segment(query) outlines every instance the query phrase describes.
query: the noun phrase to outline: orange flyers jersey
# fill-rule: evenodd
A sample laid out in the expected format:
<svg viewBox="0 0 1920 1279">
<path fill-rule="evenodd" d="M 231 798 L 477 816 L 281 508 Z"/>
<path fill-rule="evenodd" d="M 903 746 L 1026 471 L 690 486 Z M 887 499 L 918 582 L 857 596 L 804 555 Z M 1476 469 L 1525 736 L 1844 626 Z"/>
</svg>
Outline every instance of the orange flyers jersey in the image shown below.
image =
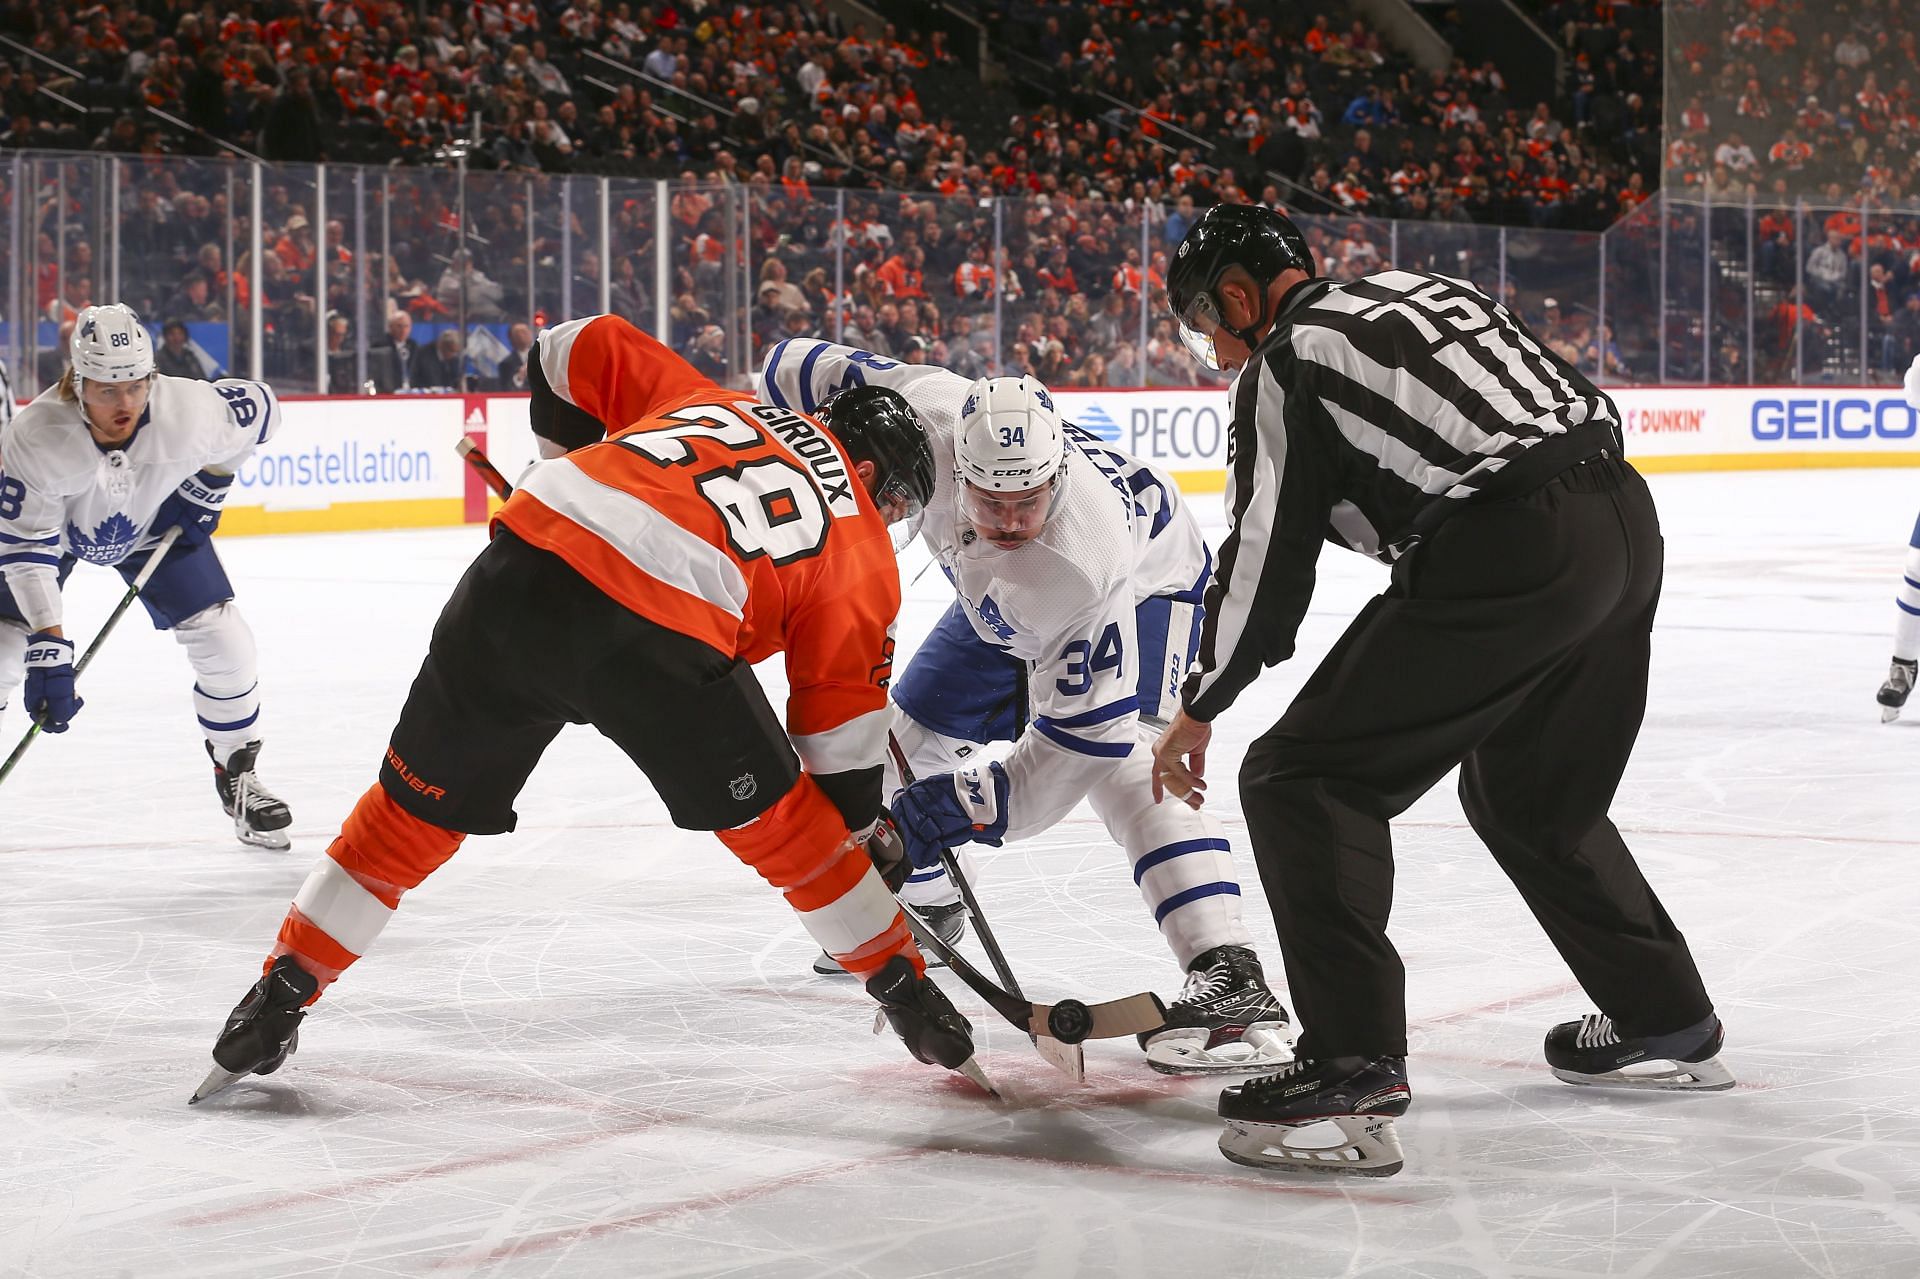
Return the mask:
<svg viewBox="0 0 1920 1279">
<path fill-rule="evenodd" d="M 790 687 L 786 728 L 808 772 L 826 774 L 878 766 L 884 750 L 899 579 L 889 532 L 841 446 L 809 416 L 756 403 L 750 393 L 725 390 L 625 321 L 599 326 L 600 317 L 573 332 L 565 396 L 602 420 L 631 411 L 631 423 L 605 440 L 535 466 L 495 518 L 524 540 L 557 554 L 615 600 L 640 615 L 752 663 L 783 651 Z M 552 375 L 556 351 L 542 365 Z"/>
</svg>

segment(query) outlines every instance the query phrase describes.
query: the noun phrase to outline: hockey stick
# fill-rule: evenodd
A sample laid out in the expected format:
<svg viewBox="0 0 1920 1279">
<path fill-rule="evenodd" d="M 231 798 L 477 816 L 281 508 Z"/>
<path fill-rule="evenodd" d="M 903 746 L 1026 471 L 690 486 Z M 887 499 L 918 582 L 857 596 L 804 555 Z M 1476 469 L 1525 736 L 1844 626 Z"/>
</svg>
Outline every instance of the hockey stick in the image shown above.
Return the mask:
<svg viewBox="0 0 1920 1279">
<path fill-rule="evenodd" d="M 1157 995 L 1147 992 L 1093 1005 L 1069 998 L 1050 1005 L 1030 1002 L 996 986 L 939 937 L 911 906 L 902 902 L 903 912 L 918 944 L 945 962 L 952 972 L 1011 1024 L 1039 1041 L 1053 1040 L 1063 1045 L 1077 1045 L 1087 1039 L 1121 1038 L 1156 1029 L 1164 1024 L 1166 1008 Z"/>
<path fill-rule="evenodd" d="M 1151 992 L 1091 1007 L 1070 998 L 1050 1007 L 1028 1003 L 951 849 L 940 849 L 941 864 L 959 891 L 973 922 L 979 940 L 1004 988 L 994 986 L 948 947 L 936 937 L 928 948 L 934 950 L 964 982 L 1013 1024 L 1027 1030 L 1037 1050 L 1048 1062 L 1080 1082 L 1084 1079 L 1084 1054 L 1079 1045 L 1084 1038 L 1113 1038 L 1156 1028 L 1166 1019 L 1164 1005 Z M 911 785 L 916 780 L 898 740 L 889 733 L 889 748 L 904 784 Z M 1152 1020 L 1131 1030 L 1118 1027 L 1150 1016 Z M 926 946 L 923 929 L 915 928 L 916 935 Z"/>
<path fill-rule="evenodd" d="M 455 446 L 456 451 L 462 458 L 482 479 L 494 493 L 504 500 L 512 496 L 513 488 L 501 472 L 497 470 L 471 436 L 463 434 Z"/>
<path fill-rule="evenodd" d="M 150 554 L 140 571 L 129 585 L 121 599 L 74 666 L 76 680 L 86 669 L 106 638 L 110 634 L 157 569 L 161 561 L 183 530 L 178 525 L 167 530 Z M 32 724 L 0 769 L 0 782 L 5 782 L 33 741 L 41 733 L 44 721 L 43 717 L 36 715 Z"/>
<path fill-rule="evenodd" d="M 952 850 L 941 847 L 939 854 L 941 865 L 958 890 L 974 926 L 975 932 L 1005 993 L 1015 1000 L 1023 1000 L 1025 996 L 1006 959 Z M 1030 1030 L 1029 1037 L 1042 1057 L 1077 1083 L 1084 1081 L 1084 1052 L 1079 1044 Z M 904 785 L 914 785 L 915 775 L 896 737 L 889 733 L 888 747 Z"/>
</svg>

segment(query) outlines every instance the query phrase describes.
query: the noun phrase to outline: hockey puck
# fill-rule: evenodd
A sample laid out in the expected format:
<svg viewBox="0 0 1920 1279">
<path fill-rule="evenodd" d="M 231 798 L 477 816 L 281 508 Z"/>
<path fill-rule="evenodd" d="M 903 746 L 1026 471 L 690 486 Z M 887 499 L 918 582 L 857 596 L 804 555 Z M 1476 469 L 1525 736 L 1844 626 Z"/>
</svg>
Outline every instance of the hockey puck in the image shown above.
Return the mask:
<svg viewBox="0 0 1920 1279">
<path fill-rule="evenodd" d="M 1060 1042 L 1071 1045 L 1081 1043 L 1093 1029 L 1093 1018 L 1087 1006 L 1078 1000 L 1069 998 L 1061 1001 L 1051 1008 L 1047 1021 L 1049 1033 Z"/>
</svg>

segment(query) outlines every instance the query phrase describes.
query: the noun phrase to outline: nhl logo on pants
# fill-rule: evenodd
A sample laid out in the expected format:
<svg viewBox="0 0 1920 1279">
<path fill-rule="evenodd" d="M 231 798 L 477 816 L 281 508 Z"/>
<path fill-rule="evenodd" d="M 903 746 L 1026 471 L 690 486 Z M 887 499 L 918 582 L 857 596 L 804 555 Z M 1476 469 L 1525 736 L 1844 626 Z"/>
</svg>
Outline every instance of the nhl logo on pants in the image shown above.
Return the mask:
<svg viewBox="0 0 1920 1279">
<path fill-rule="evenodd" d="M 729 793 L 735 801 L 745 801 L 753 797 L 757 791 L 757 780 L 753 774 L 749 773 L 733 779 L 729 784 Z"/>
</svg>

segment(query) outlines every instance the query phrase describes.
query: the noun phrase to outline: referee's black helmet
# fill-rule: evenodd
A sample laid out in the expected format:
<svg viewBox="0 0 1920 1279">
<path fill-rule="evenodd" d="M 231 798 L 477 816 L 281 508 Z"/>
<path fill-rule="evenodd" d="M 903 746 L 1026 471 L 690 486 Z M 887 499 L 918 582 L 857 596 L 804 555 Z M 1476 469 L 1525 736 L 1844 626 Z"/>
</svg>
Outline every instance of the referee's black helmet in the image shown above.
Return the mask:
<svg viewBox="0 0 1920 1279">
<path fill-rule="evenodd" d="M 1213 353 L 1212 334 L 1222 327 L 1248 347 L 1256 345 L 1255 336 L 1267 321 L 1267 286 L 1286 270 L 1297 269 L 1314 276 L 1314 257 L 1303 233 L 1286 215 L 1261 205 L 1223 204 L 1212 207 L 1187 230 L 1168 269 L 1168 302 L 1188 349 L 1211 368 L 1220 367 Z M 1246 272 L 1259 288 L 1260 312 L 1253 325 L 1240 330 L 1225 325 L 1216 289 L 1225 272 L 1236 267 Z"/>
</svg>

